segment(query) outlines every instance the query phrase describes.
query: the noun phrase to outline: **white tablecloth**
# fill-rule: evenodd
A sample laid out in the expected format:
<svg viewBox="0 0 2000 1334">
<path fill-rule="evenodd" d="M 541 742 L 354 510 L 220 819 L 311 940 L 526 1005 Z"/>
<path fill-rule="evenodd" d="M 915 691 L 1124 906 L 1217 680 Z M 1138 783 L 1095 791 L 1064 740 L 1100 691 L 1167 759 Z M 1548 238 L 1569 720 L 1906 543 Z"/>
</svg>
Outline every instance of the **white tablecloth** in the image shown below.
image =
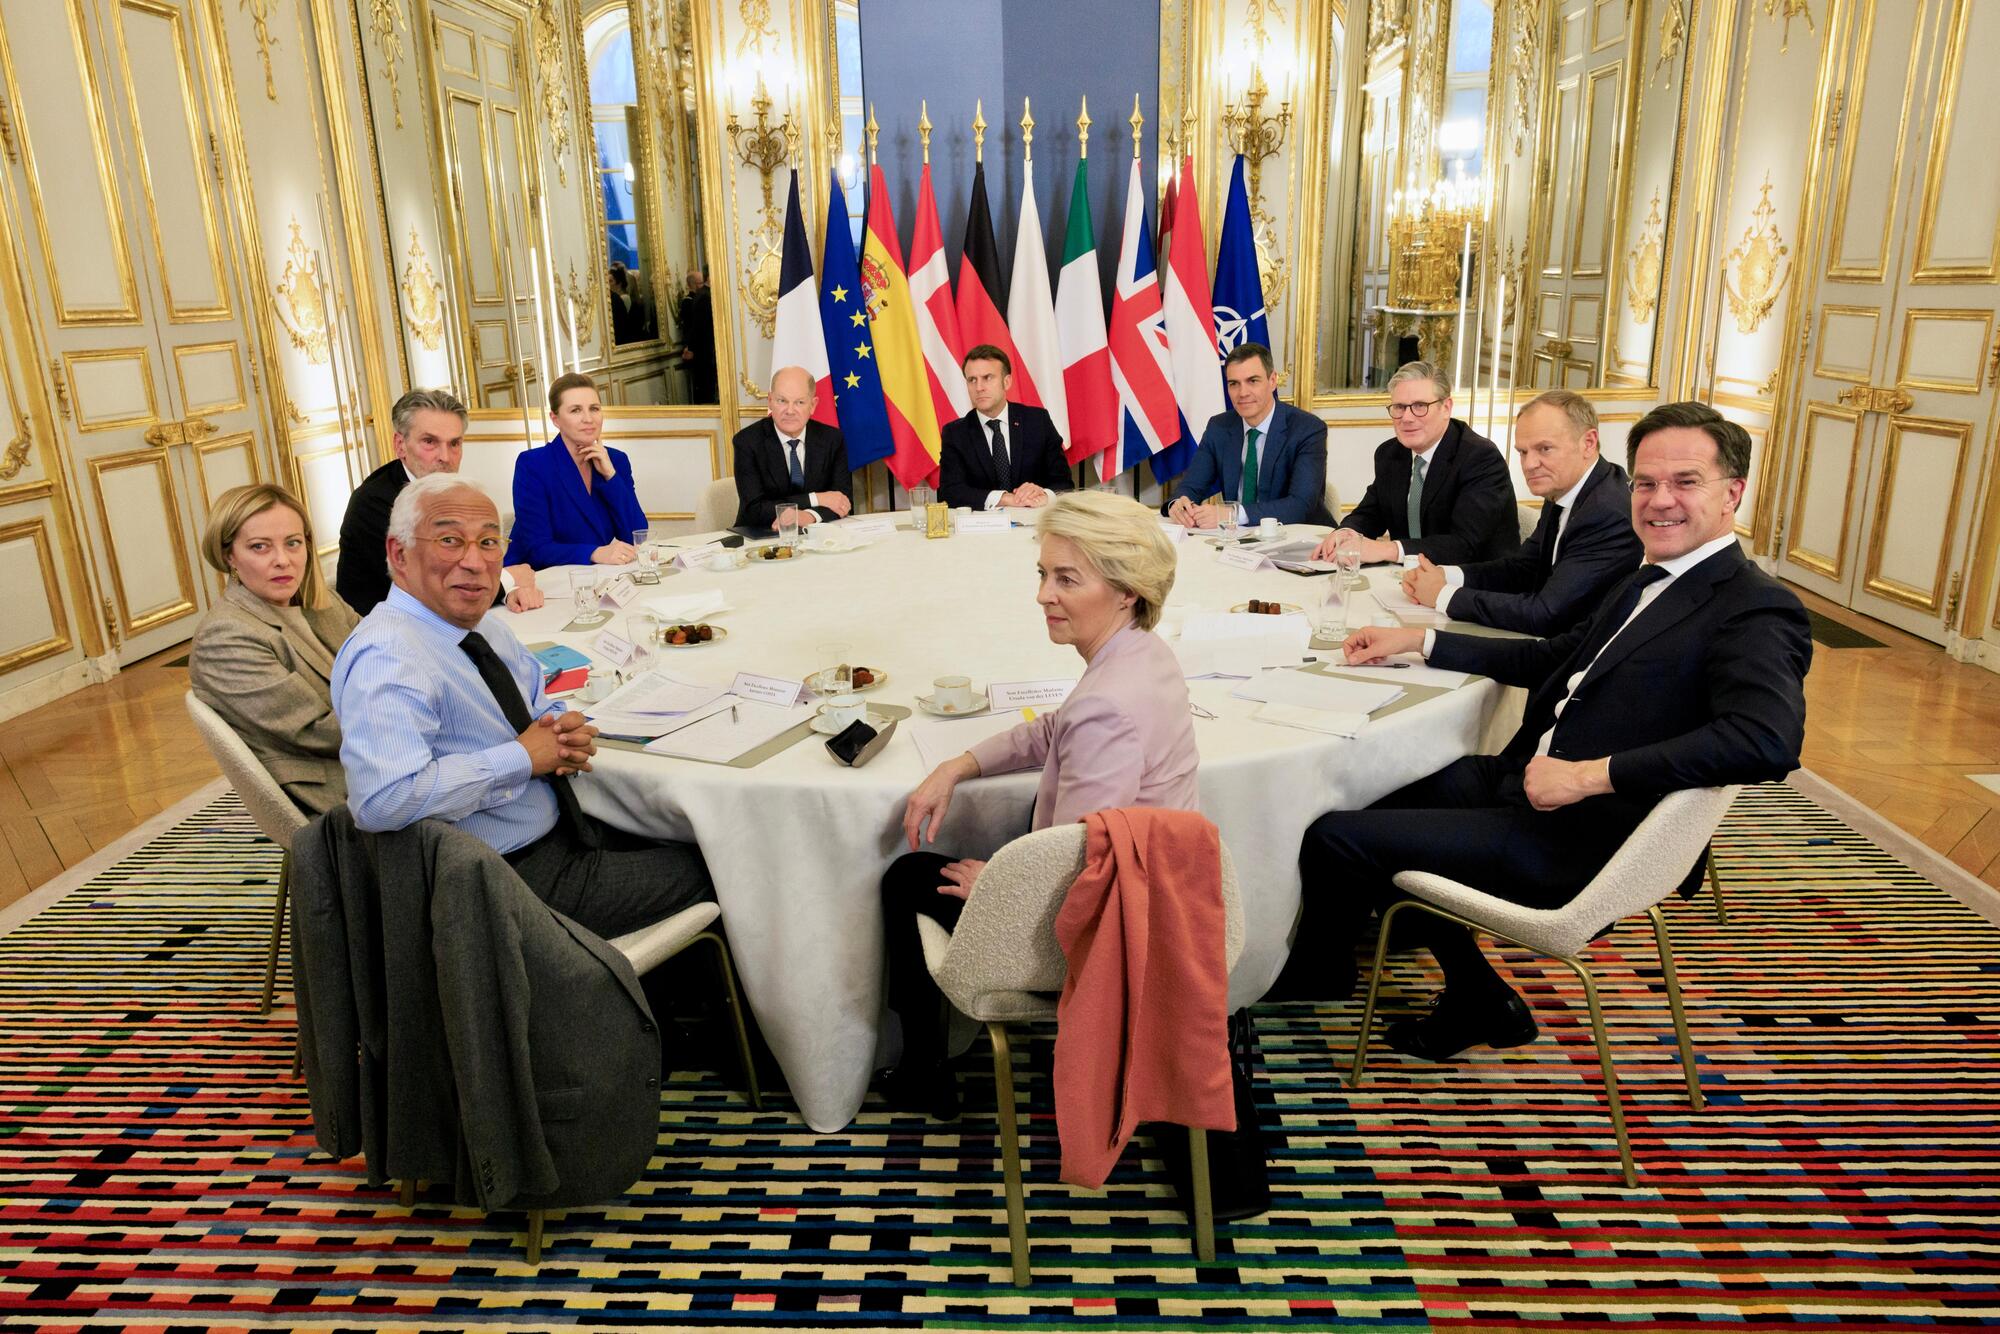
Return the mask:
<svg viewBox="0 0 2000 1334">
<path fill-rule="evenodd" d="M 874 1064 L 883 1010 L 879 878 L 903 848 L 900 825 L 904 799 L 925 774 L 906 726 L 872 762 L 858 771 L 841 767 L 813 737 L 750 770 L 606 749 L 576 787 L 591 814 L 630 831 L 698 843 L 710 869 L 749 1001 L 809 1126 L 828 1133 L 844 1126 L 861 1106 Z M 684 571 L 642 592 L 665 597 L 721 589 L 733 607 L 711 619 L 730 631 L 725 642 L 660 654 L 675 671 L 726 684 L 739 671 L 798 678 L 820 667 L 818 645 L 845 640 L 850 663 L 886 669 L 890 680 L 867 700 L 910 706 L 938 675 L 966 674 L 982 689 L 988 682 L 1079 676 L 1084 664 L 1072 648 L 1050 644 L 1035 601 L 1037 545 L 1028 529 L 931 541 L 901 530 L 845 555 L 810 555 L 732 572 Z M 1477 678 L 1451 693 L 1373 722 L 1353 741 L 1251 720 L 1254 703 L 1230 697 L 1234 680 L 1190 681 L 1192 700 L 1219 717 L 1195 720 L 1203 810 L 1217 825 L 1239 868 L 1245 899 L 1248 945 L 1231 982 L 1231 1005 L 1249 1004 L 1267 990 L 1282 966 L 1299 899 L 1298 853 L 1304 828 L 1323 811 L 1360 807 L 1478 747 L 1501 692 L 1492 682 Z M 1038 775 L 1023 773 L 979 779 L 960 786 L 936 849 L 983 858 L 1028 828 Z M 1205 541 L 1184 541 L 1169 611 L 1224 610 L 1250 597 L 1312 605 L 1324 580 L 1221 566 Z M 566 574 L 552 571 L 541 580 L 551 595 L 545 608 L 509 620 L 523 641 L 557 640 L 590 652 L 592 634 L 560 635 L 572 613 Z"/>
</svg>

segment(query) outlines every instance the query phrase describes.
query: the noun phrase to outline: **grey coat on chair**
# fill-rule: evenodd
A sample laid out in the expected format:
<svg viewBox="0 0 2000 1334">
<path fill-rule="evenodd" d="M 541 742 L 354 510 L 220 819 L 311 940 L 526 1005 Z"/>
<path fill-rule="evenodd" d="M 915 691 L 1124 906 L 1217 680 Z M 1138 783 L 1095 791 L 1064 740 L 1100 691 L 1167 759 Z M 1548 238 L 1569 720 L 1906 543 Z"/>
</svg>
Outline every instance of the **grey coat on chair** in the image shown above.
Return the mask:
<svg viewBox="0 0 2000 1334">
<path fill-rule="evenodd" d="M 301 1046 L 317 1143 L 337 1159 L 363 1152 L 371 1184 L 390 1179 L 450 1182 L 456 1201 L 489 1209 L 561 1208 L 616 1198 L 643 1174 L 656 1142 L 660 1113 L 658 1036 L 632 966 L 603 940 L 542 904 L 500 856 L 479 840 L 436 820 L 379 836 L 360 833 L 343 807 L 302 829 L 294 843 L 294 964 Z"/>
</svg>

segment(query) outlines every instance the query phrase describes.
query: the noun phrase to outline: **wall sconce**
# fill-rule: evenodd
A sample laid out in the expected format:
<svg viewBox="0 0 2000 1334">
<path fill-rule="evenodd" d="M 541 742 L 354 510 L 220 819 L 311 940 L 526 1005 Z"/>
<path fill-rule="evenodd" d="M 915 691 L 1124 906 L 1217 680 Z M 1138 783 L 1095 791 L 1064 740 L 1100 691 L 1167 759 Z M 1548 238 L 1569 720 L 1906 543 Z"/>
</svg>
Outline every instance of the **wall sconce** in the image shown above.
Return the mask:
<svg viewBox="0 0 2000 1334">
<path fill-rule="evenodd" d="M 1277 115 L 1267 115 L 1262 108 L 1270 94 L 1260 66 L 1254 71 L 1250 86 L 1242 101 L 1225 105 L 1221 118 L 1231 149 L 1245 157 L 1248 168 L 1248 191 L 1254 209 L 1261 203 L 1261 162 L 1277 154 L 1282 145 L 1292 116 L 1288 98 L 1281 100 Z"/>
<path fill-rule="evenodd" d="M 726 127 L 733 155 L 759 174 L 762 199 L 758 225 L 746 239 L 747 263 L 739 288 L 751 317 L 766 338 L 773 336 L 780 275 L 783 226 L 774 198 L 774 173 L 781 167 L 797 158 L 801 131 L 790 109 L 776 125 L 769 119 L 773 104 L 760 73 L 751 106 L 755 114 L 754 128 L 743 127 L 732 108 L 727 117 Z M 744 383 L 758 398 L 765 393 L 745 376 Z"/>
<path fill-rule="evenodd" d="M 773 206 L 773 176 L 778 168 L 795 158 L 799 136 L 798 127 L 789 108 L 779 124 L 773 125 L 768 117 L 773 105 L 760 74 L 751 106 L 755 114 L 755 127 L 749 130 L 740 124 L 733 108 L 728 114 L 726 127 L 733 152 L 749 167 L 759 173 L 764 206 L 767 213 Z"/>
</svg>

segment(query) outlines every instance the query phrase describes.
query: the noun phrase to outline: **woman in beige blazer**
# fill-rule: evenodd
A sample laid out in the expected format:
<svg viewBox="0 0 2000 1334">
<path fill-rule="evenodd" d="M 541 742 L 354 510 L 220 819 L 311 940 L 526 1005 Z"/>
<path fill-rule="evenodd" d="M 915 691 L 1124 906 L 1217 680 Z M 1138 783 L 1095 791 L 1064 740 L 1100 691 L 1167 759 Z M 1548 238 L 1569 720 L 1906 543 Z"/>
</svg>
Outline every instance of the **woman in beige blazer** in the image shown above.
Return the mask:
<svg viewBox="0 0 2000 1334">
<path fill-rule="evenodd" d="M 336 652 L 359 620 L 349 607 L 323 585 L 309 520 L 298 500 L 278 485 L 258 484 L 230 489 L 218 498 L 201 544 L 205 560 L 228 577 L 224 593 L 195 630 L 189 665 L 193 693 L 232 726 L 294 802 L 311 813 L 325 812 L 345 801 L 346 787 L 339 756 L 341 737 L 330 699 L 329 680 Z"/>
</svg>

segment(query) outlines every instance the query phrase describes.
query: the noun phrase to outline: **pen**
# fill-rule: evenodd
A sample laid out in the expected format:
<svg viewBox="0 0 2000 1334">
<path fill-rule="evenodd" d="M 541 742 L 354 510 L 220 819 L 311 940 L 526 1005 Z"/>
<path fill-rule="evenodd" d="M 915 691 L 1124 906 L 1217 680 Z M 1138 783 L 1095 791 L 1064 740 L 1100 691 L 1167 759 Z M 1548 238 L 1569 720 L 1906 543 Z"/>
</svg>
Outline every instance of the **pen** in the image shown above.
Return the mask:
<svg viewBox="0 0 2000 1334">
<path fill-rule="evenodd" d="M 730 706 L 731 720 L 733 726 L 738 722 L 738 706 L 734 703 Z"/>
</svg>

